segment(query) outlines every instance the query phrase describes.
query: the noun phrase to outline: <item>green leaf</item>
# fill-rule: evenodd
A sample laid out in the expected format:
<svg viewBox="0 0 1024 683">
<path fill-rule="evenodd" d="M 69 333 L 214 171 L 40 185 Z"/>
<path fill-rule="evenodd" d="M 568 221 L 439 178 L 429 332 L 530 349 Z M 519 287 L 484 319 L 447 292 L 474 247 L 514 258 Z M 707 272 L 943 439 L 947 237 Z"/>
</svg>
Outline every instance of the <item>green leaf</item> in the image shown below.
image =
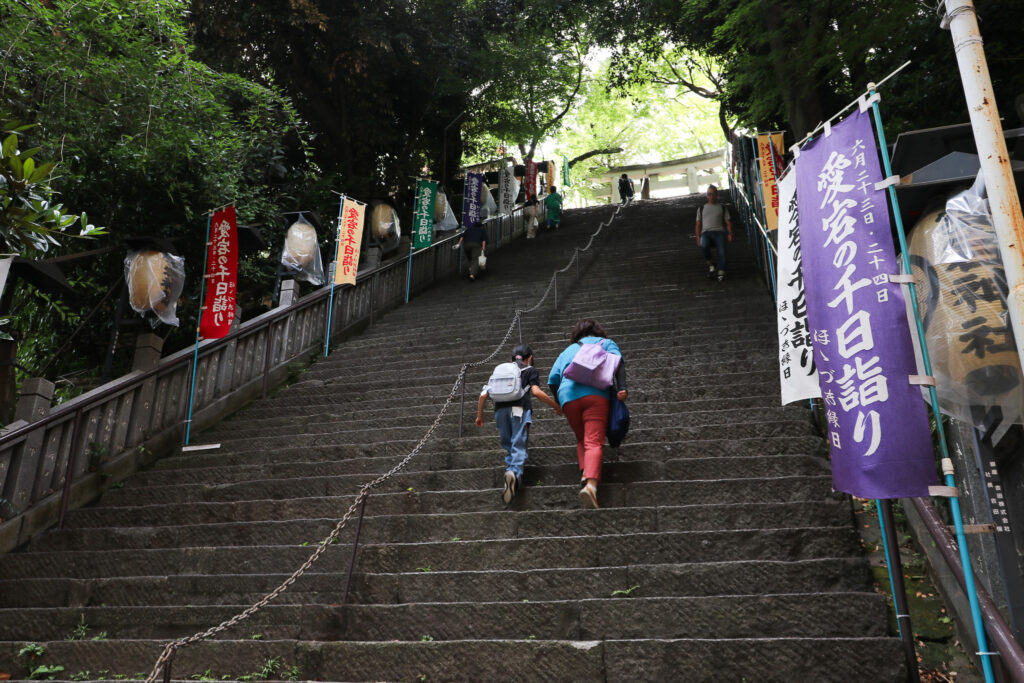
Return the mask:
<svg viewBox="0 0 1024 683">
<path fill-rule="evenodd" d="M 56 165 L 56 162 L 47 162 L 39 166 L 38 166 L 28 179 L 28 182 L 37 183 L 47 178 Z"/>
<path fill-rule="evenodd" d="M 22 174 L 27 181 L 31 183 L 31 177 L 36 169 L 35 162 L 32 158 L 25 158 L 23 162 Z"/>
<path fill-rule="evenodd" d="M 17 148 L 17 135 L 12 133 L 3 141 L 2 148 L 2 153 L 3 157 L 9 157 L 13 156 Z"/>
</svg>

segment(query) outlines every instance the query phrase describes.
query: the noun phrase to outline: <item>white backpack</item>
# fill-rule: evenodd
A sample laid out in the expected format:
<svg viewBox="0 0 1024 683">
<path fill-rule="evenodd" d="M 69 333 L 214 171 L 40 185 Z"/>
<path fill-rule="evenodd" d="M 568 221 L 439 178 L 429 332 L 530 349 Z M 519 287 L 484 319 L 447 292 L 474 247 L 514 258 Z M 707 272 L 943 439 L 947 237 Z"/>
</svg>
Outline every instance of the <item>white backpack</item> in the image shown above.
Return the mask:
<svg viewBox="0 0 1024 683">
<path fill-rule="evenodd" d="M 521 366 L 514 361 L 500 364 L 496 366 L 488 381 L 489 395 L 495 402 L 517 401 L 527 394 L 528 387 L 523 387 L 521 378 L 523 370 L 531 366 Z"/>
</svg>

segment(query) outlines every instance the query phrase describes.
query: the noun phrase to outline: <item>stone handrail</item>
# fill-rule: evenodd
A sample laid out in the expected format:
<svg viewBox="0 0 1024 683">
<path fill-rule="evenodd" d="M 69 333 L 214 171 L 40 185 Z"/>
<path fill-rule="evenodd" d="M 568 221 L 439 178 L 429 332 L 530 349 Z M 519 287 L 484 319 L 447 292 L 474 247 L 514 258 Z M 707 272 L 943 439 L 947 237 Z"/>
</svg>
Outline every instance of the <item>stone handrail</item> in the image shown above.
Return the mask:
<svg viewBox="0 0 1024 683">
<path fill-rule="evenodd" d="M 51 409 L 53 384 L 41 378 L 26 381 L 20 392 L 16 421 L 0 432 L 0 554 L 23 544 L 41 530 L 62 522 L 67 509 L 92 502 L 107 488 L 179 447 L 183 440 L 195 348 L 190 347 L 161 358 L 161 339 L 154 334 L 140 335 L 131 372 Z M 290 365 L 309 362 L 323 351 L 332 288 L 323 287 L 296 301 L 296 283 L 284 283 L 279 307 L 238 325 L 226 338 L 199 342 L 192 419 L 193 431 L 212 425 L 288 380 Z M 401 257 L 359 276 L 355 285 L 334 288 L 331 333 L 333 339 L 373 324 L 374 316 L 404 303 L 408 292 L 422 292 L 438 281 L 452 276 L 459 268 L 460 252 L 452 249 L 454 234 L 425 249 Z M 526 233 L 522 208 L 486 223 L 489 252 Z"/>
</svg>

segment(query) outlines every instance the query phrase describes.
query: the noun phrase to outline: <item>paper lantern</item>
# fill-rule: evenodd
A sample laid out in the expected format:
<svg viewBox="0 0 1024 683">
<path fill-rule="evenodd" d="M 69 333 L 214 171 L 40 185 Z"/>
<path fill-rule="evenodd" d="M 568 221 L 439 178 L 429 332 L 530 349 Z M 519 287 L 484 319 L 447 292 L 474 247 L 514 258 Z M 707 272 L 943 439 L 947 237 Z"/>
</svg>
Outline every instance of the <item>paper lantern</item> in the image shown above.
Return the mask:
<svg viewBox="0 0 1024 683">
<path fill-rule="evenodd" d="M 140 313 L 153 312 L 161 320 L 175 326 L 178 322 L 175 312 L 176 304 L 184 285 L 184 259 L 168 253 L 154 250 L 141 250 L 128 254 L 125 265 L 125 276 L 129 291 L 129 302 L 133 310 Z"/>
<path fill-rule="evenodd" d="M 397 217 L 393 209 L 390 205 L 383 203 L 379 203 L 374 206 L 371 213 L 371 234 L 376 240 L 387 241 L 397 230 Z"/>
<path fill-rule="evenodd" d="M 438 191 L 436 196 L 436 200 L 434 206 L 434 210 L 433 223 L 439 223 L 444 220 L 447 210 L 447 201 L 445 193 Z"/>
<path fill-rule="evenodd" d="M 293 223 L 287 231 L 283 261 L 301 270 L 312 262 L 317 252 L 317 235 L 314 227 L 301 220 Z"/>
<path fill-rule="evenodd" d="M 928 212 L 915 225 L 909 246 L 913 272 L 917 285 L 917 297 L 937 381 L 942 391 L 968 406 L 992 404 L 991 398 L 1008 392 L 1020 384 L 1020 366 L 1007 312 L 1005 274 L 999 260 L 997 241 L 988 214 L 956 212 L 951 216 L 944 206 Z"/>
</svg>

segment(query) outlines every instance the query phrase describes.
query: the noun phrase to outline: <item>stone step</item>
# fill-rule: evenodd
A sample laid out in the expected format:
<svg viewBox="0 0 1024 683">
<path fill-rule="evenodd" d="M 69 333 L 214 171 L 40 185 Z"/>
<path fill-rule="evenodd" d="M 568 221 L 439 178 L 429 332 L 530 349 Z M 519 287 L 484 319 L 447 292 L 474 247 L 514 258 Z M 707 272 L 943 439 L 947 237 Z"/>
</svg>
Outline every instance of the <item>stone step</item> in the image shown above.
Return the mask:
<svg viewBox="0 0 1024 683">
<path fill-rule="evenodd" d="M 717 425 L 705 425 L 694 427 L 664 425 L 651 427 L 631 425 L 628 440 L 651 441 L 661 438 L 677 441 L 705 440 L 714 438 L 733 439 L 808 435 L 813 432 L 807 420 L 772 420 L 761 422 L 724 423 Z M 399 451 L 398 442 L 418 442 L 428 431 L 422 427 L 382 426 L 372 430 L 338 431 L 321 434 L 301 434 L 301 444 L 307 447 L 316 446 L 338 447 L 353 444 L 393 443 Z M 485 450 L 499 448 L 494 434 L 485 434 L 471 426 L 463 426 L 463 438 L 458 439 L 458 425 L 445 424 L 439 426 L 430 437 L 431 451 L 447 451 L 469 448 Z M 281 449 L 296 446 L 300 435 L 279 435 L 255 438 L 217 439 L 221 444 L 221 452 L 255 451 L 266 449 Z M 566 421 L 554 421 L 554 426 L 560 431 L 536 429 L 530 431 L 530 446 L 551 446 L 561 444 L 572 450 L 575 440 Z"/>
<path fill-rule="evenodd" d="M 102 504 L 110 504 L 119 498 L 126 500 L 135 495 L 143 495 L 154 487 L 194 485 L 214 485 L 232 482 L 318 477 L 360 476 L 362 482 L 366 474 L 386 472 L 394 462 L 391 458 L 328 461 L 290 462 L 275 464 L 215 466 L 211 467 L 154 470 L 133 478 L 126 488 L 107 491 Z M 774 454 L 760 456 L 700 458 L 634 461 L 609 458 L 608 466 L 602 473 L 604 480 L 617 482 L 667 479 L 722 479 L 742 473 L 745 477 L 820 474 L 829 474 L 829 463 L 819 456 Z M 570 481 L 578 472 L 577 464 L 535 465 L 532 457 L 527 460 L 526 484 L 534 486 L 536 479 L 552 481 Z M 482 487 L 493 487 L 492 470 L 503 462 L 499 453 L 474 456 L 461 468 L 446 467 L 445 471 L 478 468 L 488 471 Z M 404 471 L 427 474 L 430 470 L 423 470 L 424 462 L 414 460 Z"/>
<path fill-rule="evenodd" d="M 540 681 L 569 681 L 594 682 L 644 680 L 650 681 L 689 680 L 755 681 L 769 683 L 870 681 L 874 683 L 902 683 L 907 677 L 899 639 L 879 637 L 831 638 L 643 639 L 593 641 L 531 640 L 526 637 L 514 640 L 477 639 L 457 641 L 375 642 L 273 641 L 247 639 L 202 641 L 176 651 L 173 666 L 175 680 L 194 680 L 199 677 L 236 679 L 259 672 L 269 660 L 283 661 L 285 669 L 294 666 L 302 680 L 375 681 L 451 680 L 455 671 L 461 680 L 486 680 L 495 683 L 517 683 L 527 677 Z M 52 641 L 44 643 L 47 660 L 62 663 L 68 675 L 84 672 L 135 676 L 149 673 L 166 645 L 164 640 L 135 639 L 126 641 Z M 21 642 L 0 642 L 0 660 L 16 662 Z M 13 673 L 27 678 L 28 672 L 19 661 Z"/>
<path fill-rule="evenodd" d="M 743 421 L 758 422 L 784 421 L 808 422 L 804 408 L 787 409 L 781 406 L 711 410 L 692 410 L 681 412 L 665 412 L 662 405 L 653 406 L 643 403 L 631 402 L 631 423 L 633 428 L 666 428 L 732 425 Z M 224 427 L 209 433 L 211 437 L 224 440 L 257 438 L 278 435 L 285 431 L 298 438 L 313 435 L 380 430 L 381 419 L 362 419 L 357 414 L 347 419 L 316 419 L 313 415 L 300 422 L 293 417 L 254 420 L 248 419 L 233 420 L 231 429 Z M 534 430 L 543 427 L 563 425 L 565 421 L 537 399 L 532 399 Z M 436 418 L 437 410 L 415 416 L 402 414 L 403 428 L 425 432 Z M 483 414 L 490 419 L 493 413 L 493 402 L 489 401 Z M 471 414 L 476 412 L 474 399 Z"/>
<path fill-rule="evenodd" d="M 296 446 L 268 451 L 251 452 L 242 450 L 223 452 L 219 450 L 185 453 L 158 460 L 153 471 L 221 466 L 268 465 L 280 462 L 367 461 L 365 468 L 367 472 L 383 472 L 394 466 L 399 455 L 410 453 L 417 441 L 409 440 L 367 444 L 347 444 L 340 446 Z M 643 440 L 630 433 L 628 440 L 617 449 L 605 448 L 604 463 L 641 458 L 685 458 L 747 456 L 770 454 L 789 455 L 810 453 L 827 457 L 827 451 L 821 438 L 814 436 L 792 436 L 733 439 L 725 438 L 682 441 Z M 429 440 L 420 455 L 409 463 L 410 469 L 416 471 L 435 469 L 458 469 L 475 466 L 501 456 L 493 440 L 482 440 L 466 444 L 454 450 L 435 449 Z M 528 462 L 534 465 L 558 465 L 572 460 L 573 454 L 566 455 L 566 444 L 542 445 L 531 439 Z M 467 434 L 475 428 L 467 422 L 463 432 Z"/>
<path fill-rule="evenodd" d="M 641 559 L 647 564 L 716 562 L 738 560 L 788 560 L 856 556 L 860 551 L 859 540 L 851 528 L 807 527 L 782 529 L 608 534 L 596 537 L 568 536 L 473 541 L 373 544 L 359 545 L 359 569 L 364 572 L 451 571 L 517 567 L 521 569 L 618 566 Z M 10 553 L 0 567 L 0 580 L 31 578 L 89 578 L 189 574 L 253 574 L 276 573 L 298 567 L 313 553 L 313 542 L 308 546 L 191 547 L 172 549 L 78 551 L 62 553 Z M 329 545 L 321 555 L 317 569 L 347 567 L 351 549 L 345 544 Z"/>
<path fill-rule="evenodd" d="M 120 506 L 106 505 L 77 510 L 67 516 L 71 526 L 121 526 L 129 519 L 135 525 L 201 524 L 241 520 L 274 519 L 340 518 L 360 489 L 360 483 L 335 483 L 328 479 L 292 480 L 291 486 L 274 481 L 258 488 L 252 483 L 234 487 L 221 487 L 193 492 L 190 504 L 160 503 Z M 691 505 L 707 501 L 743 501 L 748 503 L 821 501 L 830 499 L 831 477 L 808 475 L 765 478 L 737 478 L 686 482 L 666 481 L 601 485 L 597 496 L 602 508 L 610 509 L 649 506 L 652 501 L 669 506 Z M 430 514 L 494 509 L 499 507 L 503 472 L 497 467 L 493 472 L 494 486 L 490 489 L 418 491 L 406 475 L 395 475 L 388 488 L 372 493 L 367 508 L 374 514 Z M 544 509 L 573 509 L 579 507 L 578 493 L 579 479 L 577 474 L 567 482 L 542 481 L 542 485 L 526 485 L 509 506 L 513 510 Z M 255 498 L 262 491 L 267 498 Z"/>
<path fill-rule="evenodd" d="M 811 525 L 849 527 L 853 520 L 849 501 L 803 501 L 791 503 L 737 503 L 603 509 L 602 515 L 592 515 L 586 510 L 526 510 L 512 514 L 499 510 L 419 515 L 376 515 L 368 504 L 360 539 L 365 543 L 500 539 L 555 536 L 571 530 L 573 534 L 644 533 L 705 530 L 766 529 Z M 309 519 L 245 521 L 169 526 L 128 526 L 130 511 L 121 527 L 67 527 L 36 538 L 30 544 L 30 550 L 46 552 L 111 549 L 141 549 L 206 546 L 290 545 L 318 542 L 329 534 L 337 519 Z M 343 537 L 346 541 L 352 533 L 346 532 Z"/>
<path fill-rule="evenodd" d="M 861 592 L 870 590 L 871 580 L 867 562 L 864 558 L 826 558 L 794 561 L 769 561 L 757 560 L 677 565 L 672 564 L 560 569 L 446 571 L 354 574 L 349 603 L 390 604 L 432 602 L 491 602 L 562 599 L 579 594 L 583 585 L 589 597 L 617 597 L 627 593 L 631 597 L 735 595 L 747 593 L 752 585 L 767 593 Z M 284 574 L 230 574 L 123 577 L 95 579 L 53 578 L 0 582 L 0 608 L 175 605 L 214 605 L 255 604 L 289 578 Z M 336 603 L 342 600 L 344 581 L 337 572 L 322 573 L 310 570 L 276 599 L 274 604 Z"/>
<path fill-rule="evenodd" d="M 872 592 L 860 593 L 809 593 L 698 597 L 618 598 L 587 598 L 553 601 L 430 603 L 387 605 L 268 605 L 246 619 L 244 624 L 226 631 L 227 636 L 243 637 L 257 630 L 269 639 L 390 641 L 420 639 L 425 633 L 435 640 L 460 640 L 476 637 L 516 639 L 587 640 L 646 638 L 833 637 L 884 636 L 887 628 L 885 597 Z M 173 606 L 0 609 L 0 640 L 55 640 L 68 637 L 81 622 L 111 638 L 175 638 L 187 636 L 229 619 L 249 606 Z"/>
</svg>

